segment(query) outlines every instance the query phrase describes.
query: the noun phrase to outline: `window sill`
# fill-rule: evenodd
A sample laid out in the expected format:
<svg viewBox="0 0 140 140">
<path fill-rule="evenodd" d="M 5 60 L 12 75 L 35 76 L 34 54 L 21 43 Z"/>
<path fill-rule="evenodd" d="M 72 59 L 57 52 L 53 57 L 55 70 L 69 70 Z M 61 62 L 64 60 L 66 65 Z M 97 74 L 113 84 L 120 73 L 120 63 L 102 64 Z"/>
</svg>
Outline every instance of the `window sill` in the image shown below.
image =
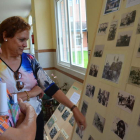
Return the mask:
<svg viewBox="0 0 140 140">
<path fill-rule="evenodd" d="M 84 80 L 85 76 L 86 70 L 85 68 L 85 73 L 83 72 L 81 72 L 77 70 L 75 70 L 67 66 L 63 65 L 59 63 L 58 63 L 56 67 L 63 71 L 67 72 L 68 73 L 81 79 Z"/>
</svg>

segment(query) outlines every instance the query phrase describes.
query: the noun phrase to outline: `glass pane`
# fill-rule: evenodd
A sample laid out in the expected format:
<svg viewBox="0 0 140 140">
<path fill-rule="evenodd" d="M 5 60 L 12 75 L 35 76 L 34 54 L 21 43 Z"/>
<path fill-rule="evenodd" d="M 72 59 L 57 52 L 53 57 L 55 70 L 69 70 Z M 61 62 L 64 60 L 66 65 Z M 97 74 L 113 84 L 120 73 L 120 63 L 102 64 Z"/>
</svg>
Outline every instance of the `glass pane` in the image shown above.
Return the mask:
<svg viewBox="0 0 140 140">
<path fill-rule="evenodd" d="M 65 62 L 69 62 L 70 61 L 69 54 L 68 35 L 68 26 L 67 11 L 66 4 L 66 0 L 62 0 L 62 1 L 57 3 L 58 12 L 57 15 L 58 13 L 58 18 L 59 38 L 60 51 L 60 55 L 61 61 Z"/>
<path fill-rule="evenodd" d="M 70 28 L 70 32 L 71 52 L 71 57 L 72 63 L 73 65 L 77 65 L 81 67 L 87 67 L 88 59 L 87 36 L 87 32 L 86 17 L 85 0 L 69 0 L 68 7 L 69 5 L 69 16 Z"/>
</svg>

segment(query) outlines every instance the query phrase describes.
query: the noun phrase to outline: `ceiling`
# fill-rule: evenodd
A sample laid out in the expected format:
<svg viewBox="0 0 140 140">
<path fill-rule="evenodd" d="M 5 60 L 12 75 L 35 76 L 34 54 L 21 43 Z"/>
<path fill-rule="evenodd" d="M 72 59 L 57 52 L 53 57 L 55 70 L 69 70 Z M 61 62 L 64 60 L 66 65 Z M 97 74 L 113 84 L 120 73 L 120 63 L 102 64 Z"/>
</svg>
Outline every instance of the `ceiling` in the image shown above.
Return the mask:
<svg viewBox="0 0 140 140">
<path fill-rule="evenodd" d="M 0 0 L 0 23 L 5 19 L 11 16 L 16 16 L 27 17 L 29 15 L 31 8 L 31 0 Z"/>
</svg>

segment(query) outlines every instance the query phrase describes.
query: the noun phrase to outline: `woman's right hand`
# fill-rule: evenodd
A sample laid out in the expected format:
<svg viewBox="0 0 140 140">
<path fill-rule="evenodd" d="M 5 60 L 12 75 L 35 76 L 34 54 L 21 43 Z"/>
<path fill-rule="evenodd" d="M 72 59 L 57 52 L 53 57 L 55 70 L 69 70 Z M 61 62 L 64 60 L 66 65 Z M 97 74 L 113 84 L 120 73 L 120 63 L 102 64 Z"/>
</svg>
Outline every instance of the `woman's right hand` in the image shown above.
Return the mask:
<svg viewBox="0 0 140 140">
<path fill-rule="evenodd" d="M 35 88 L 34 86 L 30 92 L 29 90 L 29 95 L 30 97 L 34 97 L 39 96 L 40 100 L 43 96 L 44 95 L 44 91 L 38 86 L 35 86 Z"/>
</svg>

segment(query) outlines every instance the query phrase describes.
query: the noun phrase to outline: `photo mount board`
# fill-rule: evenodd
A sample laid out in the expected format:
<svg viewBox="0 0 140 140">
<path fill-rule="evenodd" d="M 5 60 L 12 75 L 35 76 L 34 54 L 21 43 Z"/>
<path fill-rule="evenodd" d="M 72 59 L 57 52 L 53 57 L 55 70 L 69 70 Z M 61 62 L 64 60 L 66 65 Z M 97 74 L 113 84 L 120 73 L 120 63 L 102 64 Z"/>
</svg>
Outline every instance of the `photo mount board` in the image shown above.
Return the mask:
<svg viewBox="0 0 140 140">
<path fill-rule="evenodd" d="M 129 132 L 125 135 L 126 140 L 137 140 L 138 137 L 140 137 L 138 122 L 139 117 L 140 115 L 139 106 L 140 104 L 138 100 L 134 101 L 136 102 L 132 111 L 132 113 L 130 113 L 120 108 L 116 105 L 118 91 L 122 90 L 123 91 L 129 93 L 135 97 L 136 99 L 140 99 L 140 95 L 139 93 L 140 87 L 136 87 L 136 86 L 128 83 L 128 80 L 130 72 L 131 67 L 140 67 L 139 58 L 135 57 L 138 49 L 140 35 L 135 33 L 137 32 L 136 31 L 138 23 L 140 16 L 140 12 L 139 5 L 131 7 L 132 8 L 126 8 L 126 4 L 127 0 L 126 1 L 121 0 L 121 6 L 119 10 L 115 12 L 105 15 L 103 15 L 104 9 L 106 4 L 106 0 L 104 0 L 101 11 L 102 11 L 99 18 L 97 29 L 98 30 L 100 23 L 104 23 L 109 22 L 109 26 L 110 25 L 112 20 L 113 21 L 118 20 L 118 26 L 115 38 L 113 41 L 107 41 L 107 36 L 109 31 L 107 31 L 106 35 L 102 36 L 98 36 L 96 31 L 93 35 L 95 38 L 92 43 L 91 56 L 90 54 L 89 64 L 86 73 L 82 95 L 80 102 L 79 109 L 81 110 L 82 105 L 84 100 L 88 102 L 88 107 L 86 116 L 87 124 L 88 124 L 86 129 L 82 137 L 83 140 L 88 140 L 90 134 L 93 139 L 102 140 L 106 140 L 110 139 L 117 140 L 120 138 L 112 131 L 111 130 L 112 126 L 112 122 L 113 122 L 115 117 L 119 118 L 125 122 L 129 126 L 128 131 Z M 118 83 L 114 83 L 110 81 L 106 80 L 102 78 L 102 74 L 105 62 L 106 56 L 108 54 L 120 54 L 124 55 L 124 60 L 122 69 Z M 133 26 L 128 26 L 125 28 L 119 28 L 120 21 L 121 19 L 121 15 L 125 13 L 128 13 L 135 10 L 136 10 L 137 14 L 136 13 L 135 21 Z M 119 33 L 123 32 L 127 32 L 128 31 L 132 31 L 132 35 L 129 47 L 116 47 L 116 43 L 118 38 Z M 104 131 L 102 134 L 95 128 L 91 125 L 92 123 L 95 112 L 97 112 L 103 117 L 106 119 L 105 128 L 104 126 Z M 99 104 L 96 98 L 99 90 L 99 88 L 106 90 L 110 92 L 110 96 L 109 100 L 108 105 L 109 106 L 105 107 Z M 104 46 L 105 44 L 104 51 L 102 58 L 97 58 L 93 57 L 95 46 L 101 44 L 101 42 Z M 96 90 L 92 99 L 86 96 L 85 93 L 87 84 L 94 85 Z M 98 65 L 99 67 L 98 76 L 96 77 L 90 76 L 89 73 L 91 64 Z M 81 140 L 81 139 L 77 134 L 76 132 L 77 124 L 74 129 L 74 134 L 73 132 L 72 140 Z M 90 5 L 93 7 L 94 9 L 94 5 Z M 108 90 L 108 87 L 110 87 L 110 90 Z M 100 86 L 104 85 L 104 87 Z M 130 129 L 133 128 L 135 129 Z"/>
<path fill-rule="evenodd" d="M 62 133 L 61 130 L 64 130 L 66 134 L 65 136 L 64 136 L 66 140 L 71 140 L 71 137 L 73 132 L 74 126 L 72 126 L 69 122 L 69 121 L 73 115 L 73 114 L 70 110 L 69 108 L 65 107 L 63 111 L 61 113 L 58 109 L 61 104 L 60 103 L 58 107 L 57 107 L 55 111 L 50 118 L 44 127 L 46 133 L 48 138 L 48 140 L 52 140 L 56 140 L 60 133 Z M 70 99 L 74 92 L 75 94 L 75 92 L 80 95 L 81 95 L 82 88 L 82 84 L 75 82 L 73 84 L 67 93 L 66 96 Z M 60 130 L 59 130 L 53 138 L 54 139 L 51 139 L 50 135 L 50 131 L 55 127 L 55 123 L 57 125 Z M 51 128 L 48 128 L 48 125 L 47 125 L 49 121 L 51 118 L 52 116 L 54 119 L 54 115 L 56 119 L 54 124 L 53 124 Z M 63 120 L 62 115 L 65 111 L 66 110 L 70 111 L 70 115 L 68 117 L 65 121 Z M 79 102 L 78 100 L 78 103 L 76 104 L 78 107 Z M 67 138 L 66 136 L 67 134 Z"/>
</svg>

